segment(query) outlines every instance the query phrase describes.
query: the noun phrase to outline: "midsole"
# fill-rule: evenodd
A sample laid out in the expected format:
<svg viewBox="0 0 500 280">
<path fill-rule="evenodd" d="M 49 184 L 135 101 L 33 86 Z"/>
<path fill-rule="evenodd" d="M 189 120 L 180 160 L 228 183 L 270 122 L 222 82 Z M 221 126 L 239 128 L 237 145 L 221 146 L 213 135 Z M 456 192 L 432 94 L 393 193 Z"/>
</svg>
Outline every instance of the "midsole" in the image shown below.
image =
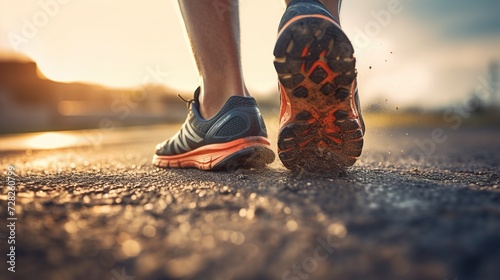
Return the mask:
<svg viewBox="0 0 500 280">
<path fill-rule="evenodd" d="M 216 153 L 220 155 L 220 153 L 224 153 L 226 155 L 230 155 L 240 150 L 248 147 L 257 146 L 270 146 L 270 142 L 267 138 L 260 136 L 254 136 L 238 139 L 230 142 L 224 143 L 212 144 L 206 145 L 191 151 L 182 154 L 167 156 L 155 155 L 154 159 L 169 160 L 178 160 L 193 159 L 198 158 Z"/>
</svg>

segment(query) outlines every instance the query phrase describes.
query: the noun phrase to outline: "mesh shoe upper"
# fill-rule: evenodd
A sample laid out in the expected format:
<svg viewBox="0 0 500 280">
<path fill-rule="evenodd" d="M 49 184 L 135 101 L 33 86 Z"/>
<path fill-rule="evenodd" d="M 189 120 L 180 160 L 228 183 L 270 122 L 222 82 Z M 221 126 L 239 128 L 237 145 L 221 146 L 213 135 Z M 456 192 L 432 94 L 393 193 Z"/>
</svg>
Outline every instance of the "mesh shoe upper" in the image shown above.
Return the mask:
<svg viewBox="0 0 500 280">
<path fill-rule="evenodd" d="M 198 88 L 195 93 L 194 99 L 190 101 L 188 106 L 189 112 L 186 120 L 180 130 L 174 136 L 156 146 L 156 154 L 165 156 L 182 154 L 206 145 L 212 144 L 229 142 L 241 138 L 256 136 L 260 136 L 267 137 L 265 125 L 259 109 L 254 98 L 250 97 L 232 96 L 216 116 L 208 120 L 203 119 L 199 112 L 199 99 L 200 89 Z"/>
</svg>

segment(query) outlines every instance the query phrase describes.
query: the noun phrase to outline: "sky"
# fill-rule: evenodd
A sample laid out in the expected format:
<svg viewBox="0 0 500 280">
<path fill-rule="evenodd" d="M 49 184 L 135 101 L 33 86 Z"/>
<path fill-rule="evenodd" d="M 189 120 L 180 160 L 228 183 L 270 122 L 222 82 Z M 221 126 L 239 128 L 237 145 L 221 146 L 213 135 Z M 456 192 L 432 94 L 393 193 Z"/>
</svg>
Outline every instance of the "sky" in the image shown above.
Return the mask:
<svg viewBox="0 0 500 280">
<path fill-rule="evenodd" d="M 176 0 L 151 0 L 135 1 L 113 0 L 0 0 L 0 52 L 25 55 L 36 61 L 45 77 L 59 81 L 79 81 L 96 83 L 114 87 L 127 87 L 140 86 L 152 70 L 160 73 L 159 82 L 184 91 L 192 91 L 199 85 L 198 77 Z M 466 0 L 344 0 L 341 14 L 342 26 L 355 46 L 358 65 L 359 85 L 362 102 L 371 103 L 387 99 L 398 107 L 411 106 L 431 108 L 462 102 L 479 83 L 479 77 L 486 77 L 488 64 L 492 60 L 500 61 L 500 0 Z M 272 52 L 276 36 L 277 26 L 283 11 L 281 0 L 240 0 L 242 39 L 242 63 L 247 84 L 253 94 L 269 94 L 277 89 Z"/>
</svg>

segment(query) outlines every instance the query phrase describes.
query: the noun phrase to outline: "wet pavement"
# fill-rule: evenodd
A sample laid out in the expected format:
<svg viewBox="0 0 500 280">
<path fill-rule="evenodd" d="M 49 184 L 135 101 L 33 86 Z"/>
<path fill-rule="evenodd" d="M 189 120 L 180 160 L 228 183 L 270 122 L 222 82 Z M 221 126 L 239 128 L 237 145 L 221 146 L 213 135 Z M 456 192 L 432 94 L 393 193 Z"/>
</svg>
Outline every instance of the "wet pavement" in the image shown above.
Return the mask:
<svg viewBox="0 0 500 280">
<path fill-rule="evenodd" d="M 150 163 L 155 144 L 175 131 L 175 125 L 112 131 L 71 132 L 74 141 L 65 147 L 42 150 L 22 148 L 34 135 L 0 140 L 4 148 L 1 152 L 2 188 L 0 195 L 1 249 L 0 279 L 104 279 L 108 280 L 141 279 L 456 279 L 498 279 L 500 271 L 500 127 L 465 127 L 437 131 L 433 128 L 372 128 L 368 133 L 362 159 L 344 174 L 291 174 L 277 161 L 265 170 L 240 170 L 233 172 L 204 172 L 196 170 L 167 170 L 154 168 Z M 15 217 L 15 273 L 8 271 L 9 234 L 7 217 Z M 14 216 L 7 211 L 9 181 L 15 182 L 16 194 Z M 49 136 L 38 144 L 54 143 Z M 9 166 L 14 167 L 14 174 L 8 175 Z M 271 133 L 274 143 L 276 133 Z"/>
</svg>

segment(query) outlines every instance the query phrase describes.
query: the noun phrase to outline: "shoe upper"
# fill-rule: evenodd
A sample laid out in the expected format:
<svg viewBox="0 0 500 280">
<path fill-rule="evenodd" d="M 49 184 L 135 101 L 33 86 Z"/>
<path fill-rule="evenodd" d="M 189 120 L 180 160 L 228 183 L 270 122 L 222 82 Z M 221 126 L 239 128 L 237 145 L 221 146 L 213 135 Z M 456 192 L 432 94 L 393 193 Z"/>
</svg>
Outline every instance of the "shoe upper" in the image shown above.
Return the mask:
<svg viewBox="0 0 500 280">
<path fill-rule="evenodd" d="M 261 114 L 254 97 L 231 96 L 218 114 L 209 120 L 204 120 L 199 111 L 199 101 L 200 87 L 195 92 L 193 100 L 188 101 L 188 115 L 180 130 L 173 136 L 162 143 L 158 144 L 156 148 L 156 154 L 165 156 L 182 154 L 206 145 L 220 143 L 224 143 L 246 137 L 257 136 L 267 137 L 267 131 Z"/>
<path fill-rule="evenodd" d="M 317 0 L 294 0 L 289 3 L 285 12 L 281 19 L 278 30 L 281 30 L 286 23 L 291 19 L 297 16 L 313 14 L 318 14 L 330 17 L 337 23 L 340 25 L 340 21 L 332 15 L 322 3 Z"/>
</svg>

